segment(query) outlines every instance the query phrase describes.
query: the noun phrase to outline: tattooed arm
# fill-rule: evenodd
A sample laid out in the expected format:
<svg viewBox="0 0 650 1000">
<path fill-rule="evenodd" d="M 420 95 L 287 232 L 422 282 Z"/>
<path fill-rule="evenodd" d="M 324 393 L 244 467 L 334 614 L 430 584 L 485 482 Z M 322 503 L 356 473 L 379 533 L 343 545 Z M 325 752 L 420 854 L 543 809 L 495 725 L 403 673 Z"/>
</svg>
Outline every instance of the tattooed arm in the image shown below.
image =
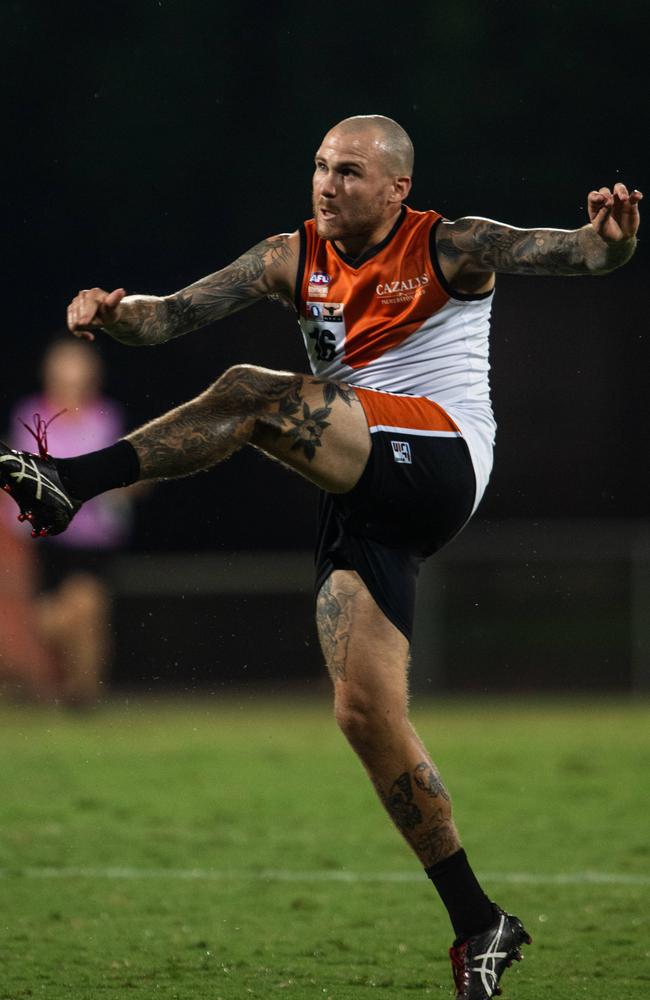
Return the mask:
<svg viewBox="0 0 650 1000">
<path fill-rule="evenodd" d="M 296 277 L 299 248 L 298 233 L 274 236 L 256 245 L 228 266 L 169 296 L 161 297 L 142 295 L 125 296 L 124 288 L 108 293 L 99 288 L 80 291 L 68 308 L 68 327 L 77 336 L 93 339 L 95 330 L 102 329 L 122 343 L 134 346 L 158 344 L 197 329 L 238 311 L 260 299 L 273 294 L 292 299 Z"/>
<path fill-rule="evenodd" d="M 634 252 L 639 221 L 638 204 L 642 197 L 641 192 L 628 193 L 624 184 L 615 184 L 613 193 L 605 188 L 591 192 L 588 198 L 589 224 L 577 230 L 519 229 L 483 218 L 464 218 L 452 223 L 442 222 L 437 231 L 437 249 L 441 266 L 448 281 L 455 286 L 469 285 L 468 291 L 477 291 L 490 286 L 490 272 L 551 275 L 605 274 L 628 261 Z"/>
</svg>

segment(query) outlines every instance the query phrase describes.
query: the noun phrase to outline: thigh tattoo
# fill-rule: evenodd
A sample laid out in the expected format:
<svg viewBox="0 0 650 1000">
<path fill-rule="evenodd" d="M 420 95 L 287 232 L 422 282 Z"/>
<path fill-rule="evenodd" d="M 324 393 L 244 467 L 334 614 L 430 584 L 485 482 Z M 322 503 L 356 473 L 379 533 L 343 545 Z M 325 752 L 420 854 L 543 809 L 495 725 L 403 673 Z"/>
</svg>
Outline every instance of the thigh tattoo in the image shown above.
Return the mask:
<svg viewBox="0 0 650 1000">
<path fill-rule="evenodd" d="M 334 594 L 331 574 L 320 590 L 317 601 L 317 622 L 320 641 L 328 669 L 333 681 L 347 679 L 347 661 L 353 623 L 353 602 L 358 588 L 347 590 L 340 588 Z"/>
<path fill-rule="evenodd" d="M 290 451 L 301 451 L 310 462 L 316 456 L 316 449 L 321 447 L 323 434 L 330 425 L 329 418 L 332 412 L 332 405 L 336 399 L 340 399 L 350 406 L 354 397 L 353 392 L 338 383 L 316 380 L 313 384 L 323 386 L 323 405 L 314 407 L 310 406 L 304 398 L 302 392 L 304 380 L 298 377 L 278 399 L 278 409 L 276 413 L 266 414 L 264 422 L 272 432 L 290 440 Z"/>
</svg>

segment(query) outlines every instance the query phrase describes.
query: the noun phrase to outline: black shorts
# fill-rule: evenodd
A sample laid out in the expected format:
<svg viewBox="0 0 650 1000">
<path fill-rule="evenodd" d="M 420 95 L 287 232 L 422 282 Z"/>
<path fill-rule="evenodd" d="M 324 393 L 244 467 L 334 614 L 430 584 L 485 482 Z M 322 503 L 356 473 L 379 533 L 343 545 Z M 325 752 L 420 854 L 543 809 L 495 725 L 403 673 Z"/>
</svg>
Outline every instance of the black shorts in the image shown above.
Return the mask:
<svg viewBox="0 0 650 1000">
<path fill-rule="evenodd" d="M 347 494 L 333 494 L 321 491 L 316 552 L 316 595 L 334 568 L 356 570 L 383 613 L 411 641 L 417 575 L 422 561 L 435 552 L 459 532 L 472 514 L 477 486 L 468 447 L 454 423 L 436 403 L 422 397 L 397 396 L 370 390 L 354 389 L 366 413 L 371 434 L 371 452 L 365 469 L 357 485 Z"/>
</svg>

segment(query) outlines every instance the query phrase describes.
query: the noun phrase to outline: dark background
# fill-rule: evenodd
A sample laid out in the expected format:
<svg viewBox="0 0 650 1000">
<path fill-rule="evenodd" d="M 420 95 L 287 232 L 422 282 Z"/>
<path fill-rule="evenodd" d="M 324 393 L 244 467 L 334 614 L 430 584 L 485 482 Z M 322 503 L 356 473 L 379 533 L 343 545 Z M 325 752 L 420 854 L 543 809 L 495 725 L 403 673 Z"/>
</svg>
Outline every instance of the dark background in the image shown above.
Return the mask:
<svg viewBox="0 0 650 1000">
<path fill-rule="evenodd" d="M 646 5 L 626 0 L 613 5 L 579 1 L 541 4 L 461 0 L 400 5 L 219 4 L 156 0 L 109 4 L 24 2 L 2 3 L 0 30 L 5 87 L 2 203 L 6 226 L 3 377 L 0 386 L 0 425 L 17 397 L 34 388 L 43 347 L 63 321 L 66 304 L 79 287 L 124 285 L 131 292 L 168 293 L 220 267 L 267 234 L 294 229 L 308 214 L 312 156 L 324 132 L 339 119 L 359 112 L 393 116 L 411 133 L 417 153 L 412 207 L 437 209 L 451 218 L 474 213 L 525 226 L 577 227 L 585 222 L 587 191 L 622 178 L 630 187 L 647 188 L 648 36 Z M 494 474 L 480 517 L 635 517 L 647 513 L 647 251 L 642 242 L 635 260 L 623 270 L 602 279 L 499 278 L 492 347 L 494 401 L 499 430 Z M 314 502 L 311 488 L 253 454 L 241 454 L 209 476 L 160 489 L 140 511 L 137 545 L 144 548 L 303 548 L 311 543 Z M 291 313 L 266 302 L 216 327 L 157 349 L 128 349 L 102 339 L 97 348 L 109 364 L 108 391 L 126 403 L 133 425 L 195 394 L 232 362 L 243 361 L 302 371 L 307 367 L 299 332 Z"/>
</svg>

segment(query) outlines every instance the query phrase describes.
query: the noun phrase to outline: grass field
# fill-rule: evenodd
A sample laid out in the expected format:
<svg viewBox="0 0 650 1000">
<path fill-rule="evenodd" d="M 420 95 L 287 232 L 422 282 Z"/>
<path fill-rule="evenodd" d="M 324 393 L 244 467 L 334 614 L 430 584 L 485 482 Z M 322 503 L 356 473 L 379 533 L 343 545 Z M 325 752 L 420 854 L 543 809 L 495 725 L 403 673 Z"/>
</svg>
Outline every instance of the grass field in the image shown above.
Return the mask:
<svg viewBox="0 0 650 1000">
<path fill-rule="evenodd" d="M 362 771 L 332 723 L 327 704 L 241 696 L 222 701 L 164 702 L 116 701 L 90 717 L 0 705 L 1 796 L 0 883 L 2 910 L 0 1000 L 40 997 L 88 1000 L 289 997 L 299 1000 L 352 1000 L 450 996 L 449 925 L 432 888 L 385 817 Z M 523 918 L 535 940 L 524 962 L 506 973 L 503 993 L 511 1000 L 575 1000 L 646 1000 L 650 994 L 648 792 L 650 717 L 647 704 L 607 702 L 445 703 L 415 706 L 414 718 L 454 794 L 456 814 L 471 860 L 493 897 Z"/>
</svg>

